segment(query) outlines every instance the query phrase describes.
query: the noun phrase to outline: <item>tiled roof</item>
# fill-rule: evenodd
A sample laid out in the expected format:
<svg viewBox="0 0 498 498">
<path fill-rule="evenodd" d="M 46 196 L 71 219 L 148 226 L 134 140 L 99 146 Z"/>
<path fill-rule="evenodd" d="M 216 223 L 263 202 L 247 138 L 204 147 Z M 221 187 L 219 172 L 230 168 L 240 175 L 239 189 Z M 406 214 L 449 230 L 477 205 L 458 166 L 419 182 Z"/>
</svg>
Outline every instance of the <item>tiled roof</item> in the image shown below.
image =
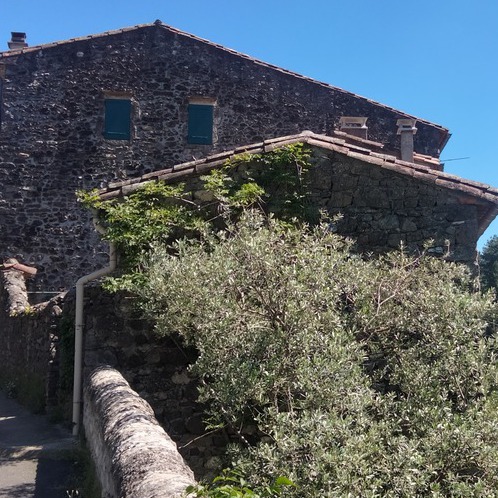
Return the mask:
<svg viewBox="0 0 498 498">
<path fill-rule="evenodd" d="M 265 62 L 221 45 L 180 30 L 165 24 L 158 19 L 154 23 L 146 24 L 141 24 L 125 28 L 103 32 L 103 33 L 74 38 L 67 40 L 16 49 L 0 52 L 0 60 L 28 53 L 55 47 L 62 45 L 117 35 L 136 30 L 150 28 L 156 26 L 167 30 L 178 35 L 189 38 L 216 48 L 223 51 L 248 60 L 254 63 L 274 70 L 333 90 L 362 100 L 396 113 L 400 116 L 415 118 L 415 117 L 398 110 L 375 101 L 320 81 L 302 75 Z M 442 149 L 449 138 L 449 130 L 437 124 L 418 118 L 416 118 L 418 122 L 425 123 L 438 129 L 443 133 L 443 138 L 440 147 Z"/>
<path fill-rule="evenodd" d="M 268 152 L 289 144 L 302 143 L 315 147 L 332 151 L 399 174 L 408 176 L 425 183 L 429 183 L 449 190 L 462 197 L 462 201 L 467 204 L 476 204 L 487 206 L 481 213 L 479 221 L 480 235 L 498 213 L 498 190 L 488 185 L 463 178 L 443 172 L 439 160 L 429 156 L 415 154 L 414 163 L 404 161 L 391 154 L 384 152 L 382 144 L 352 136 L 342 132 L 336 132 L 334 137 L 315 134 L 309 131 L 305 131 L 299 134 L 281 137 L 219 153 L 205 158 L 180 164 L 168 169 L 152 172 L 136 178 L 112 183 L 106 188 L 99 192 L 100 200 L 108 200 L 129 194 L 148 182 L 157 180 L 172 183 L 194 176 L 204 174 L 215 168 L 223 166 L 227 161 L 240 154 L 259 154 Z"/>
</svg>

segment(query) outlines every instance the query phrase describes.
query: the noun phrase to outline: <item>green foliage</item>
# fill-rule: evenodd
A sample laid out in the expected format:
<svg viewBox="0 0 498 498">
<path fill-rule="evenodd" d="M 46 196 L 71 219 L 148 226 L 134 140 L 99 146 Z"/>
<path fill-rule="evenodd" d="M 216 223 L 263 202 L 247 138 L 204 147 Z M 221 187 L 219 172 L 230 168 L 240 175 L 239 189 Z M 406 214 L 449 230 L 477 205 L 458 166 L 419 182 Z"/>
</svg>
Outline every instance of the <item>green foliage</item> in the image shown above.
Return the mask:
<svg viewBox="0 0 498 498">
<path fill-rule="evenodd" d="M 317 212 L 312 207 L 309 197 L 309 175 L 311 152 L 302 142 L 285 146 L 264 154 L 241 154 L 226 162 L 223 168 L 214 170 L 208 175 L 203 177 L 206 189 L 212 192 L 217 200 L 226 211 L 235 211 L 238 216 L 243 208 L 257 206 L 268 213 L 272 213 L 280 219 L 290 221 L 297 218 L 302 220 L 317 221 Z"/>
<path fill-rule="evenodd" d="M 116 279 L 110 282 L 110 288 L 127 288 L 142 281 L 138 271 L 141 260 L 148 254 L 152 246 L 157 243 L 167 244 L 174 239 L 188 235 L 192 236 L 202 230 L 203 224 L 195 205 L 184 192 L 184 186 L 180 184 L 173 186 L 167 185 L 162 182 L 148 182 L 126 197 L 105 202 L 101 201 L 95 191 L 87 193 L 83 192 L 78 193 L 79 200 L 87 207 L 98 211 L 99 219 L 105 230 L 105 238 L 115 243 L 120 255 L 120 269 L 124 274 L 120 279 Z"/>
<path fill-rule="evenodd" d="M 498 290 L 498 236 L 495 235 L 489 239 L 484 247 L 482 252 L 480 255 L 480 267 L 481 285 L 484 290 L 494 289 Z"/>
<path fill-rule="evenodd" d="M 68 477 L 68 488 L 66 494 L 68 498 L 101 498 L 102 492 L 92 456 L 82 437 L 79 442 L 74 448 L 71 457 L 74 463 L 73 471 Z"/>
<path fill-rule="evenodd" d="M 187 487 L 186 491 L 196 497 L 201 498 L 267 498 L 281 495 L 284 488 L 296 486 L 290 480 L 282 476 L 278 477 L 272 484 L 254 487 L 244 478 L 240 471 L 225 469 L 222 474 L 214 479 L 211 485 L 199 485 Z"/>
<path fill-rule="evenodd" d="M 465 268 L 426 256 L 411 258 L 402 251 L 374 259 L 363 259 L 351 252 L 351 243 L 331 233 L 327 223 L 305 228 L 295 220 L 317 221 L 317 214 L 309 203 L 309 150 L 299 143 L 261 155 L 241 155 L 204 178 L 205 188 L 214 195 L 218 207 L 195 205 L 182 188 L 151 182 L 123 199 L 102 203 L 94 192 L 79 196 L 84 204 L 99 211 L 108 238 L 117 244 L 129 272 L 112 284 L 133 289 L 141 298 L 146 313 L 156 320 L 158 333 L 180 335 L 186 343 L 194 346 L 200 354 L 193 368 L 200 382 L 200 401 L 205 402 L 210 426 L 223 426 L 240 441 L 228 452 L 235 470 L 223 474 L 211 485 L 191 490 L 199 496 L 275 496 L 282 492 L 277 476 L 288 475 L 297 486 L 286 486 L 285 497 L 332 497 L 495 496 L 498 485 L 498 377 L 494 327 L 496 310 L 492 295 L 475 294 Z M 488 287 L 495 286 L 497 241 L 483 254 L 482 265 Z M 221 213 L 225 230 L 215 234 L 208 229 Z M 268 217 L 249 210 L 252 206 L 262 209 Z"/>
<path fill-rule="evenodd" d="M 262 203 L 262 197 L 265 193 L 264 189 L 250 178 L 244 183 L 237 182 L 228 172 L 232 165 L 228 162 L 225 168 L 212 170 L 209 175 L 202 177 L 204 181 L 204 185 L 207 190 L 213 193 L 218 202 L 226 209 L 229 207 L 234 208 L 243 208 Z"/>
<path fill-rule="evenodd" d="M 151 181 L 141 186 L 125 197 L 101 201 L 97 190 L 77 192 L 78 199 L 84 206 L 97 212 L 99 220 L 105 231 L 104 238 L 116 244 L 120 257 L 120 276 L 106 279 L 106 288 L 111 291 L 133 288 L 142 285 L 144 278 L 140 270 L 142 260 L 148 256 L 152 247 L 156 244 L 168 246 L 174 241 L 182 237 L 199 238 L 209 226 L 223 227 L 226 220 L 237 218 L 244 209 L 255 205 L 287 221 L 316 218 L 317 213 L 312 210 L 309 200 L 307 174 L 310 167 L 310 151 L 302 144 L 292 144 L 262 155 L 242 154 L 227 162 L 223 168 L 213 170 L 209 175 L 202 177 L 205 189 L 213 194 L 216 202 L 209 204 L 195 203 L 183 184 L 172 186 L 156 181 Z"/>
<path fill-rule="evenodd" d="M 240 443 L 229 450 L 232 463 L 245 476 L 252 476 L 252 490 L 281 475 L 287 475 L 298 487 L 285 489 L 286 497 L 333 497 L 494 496 L 498 487 L 498 374 L 494 338 L 495 305 L 489 295 L 474 294 L 466 268 L 429 257 L 413 258 L 401 251 L 376 259 L 363 259 L 350 252 L 351 243 L 330 232 L 327 223 L 311 228 L 294 226 L 247 211 L 238 224 L 219 234 L 206 236 L 200 241 L 179 241 L 174 252 L 157 247 L 146 268 L 146 282 L 137 289 L 148 314 L 155 318 L 159 334 L 180 334 L 186 343 L 196 346 L 200 356 L 193 368 L 201 383 L 200 400 L 206 403 L 211 424 L 222 424 L 232 433 L 239 434 Z M 256 429 L 246 433 L 243 427 L 256 424 Z"/>
<path fill-rule="evenodd" d="M 34 413 L 44 413 L 46 408 L 45 403 L 45 385 L 43 379 L 32 373 L 20 368 L 14 368 L 4 369 L 0 367 L 0 388 L 5 392 L 8 397 L 15 398 L 24 406 Z"/>
<path fill-rule="evenodd" d="M 73 389 L 74 369 L 74 331 L 75 333 L 74 318 L 70 312 L 65 312 L 57 326 L 57 332 L 59 339 L 59 375 L 57 391 L 57 400 L 56 404 L 48 407 L 51 421 L 59 423 L 69 423 L 71 419 Z"/>
</svg>

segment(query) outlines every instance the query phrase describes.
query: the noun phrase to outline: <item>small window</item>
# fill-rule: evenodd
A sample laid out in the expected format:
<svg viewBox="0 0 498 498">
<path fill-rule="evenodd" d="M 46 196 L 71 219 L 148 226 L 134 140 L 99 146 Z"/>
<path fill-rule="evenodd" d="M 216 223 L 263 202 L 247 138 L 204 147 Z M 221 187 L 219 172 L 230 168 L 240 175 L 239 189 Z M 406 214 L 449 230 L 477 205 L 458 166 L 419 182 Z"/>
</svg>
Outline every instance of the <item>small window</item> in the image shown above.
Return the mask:
<svg viewBox="0 0 498 498">
<path fill-rule="evenodd" d="M 188 105 L 188 143 L 193 144 L 205 144 L 209 145 L 213 143 L 213 114 L 214 106 L 209 104 L 194 104 L 192 103 Z"/>
<path fill-rule="evenodd" d="M 105 112 L 104 135 L 105 139 L 124 140 L 130 140 L 131 116 L 131 99 L 105 99 Z"/>
</svg>

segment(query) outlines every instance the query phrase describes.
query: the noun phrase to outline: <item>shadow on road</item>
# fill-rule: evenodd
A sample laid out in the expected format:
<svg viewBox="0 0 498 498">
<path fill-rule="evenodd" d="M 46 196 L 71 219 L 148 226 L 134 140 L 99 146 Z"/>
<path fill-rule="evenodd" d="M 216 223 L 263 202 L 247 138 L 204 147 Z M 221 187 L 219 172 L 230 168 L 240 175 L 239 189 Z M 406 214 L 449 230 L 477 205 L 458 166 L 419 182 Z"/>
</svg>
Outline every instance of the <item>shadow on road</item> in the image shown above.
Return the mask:
<svg viewBox="0 0 498 498">
<path fill-rule="evenodd" d="M 4 393 L 0 393 L 0 498 L 68 498 L 68 491 L 74 488 L 77 481 L 77 467 L 75 463 L 77 443 L 68 430 L 49 423 L 47 417 L 39 415 L 33 415 L 13 400 L 6 397 Z"/>
<path fill-rule="evenodd" d="M 38 461 L 35 484 L 34 494 L 34 498 L 67 498 L 69 494 L 65 493 L 73 487 L 75 480 L 75 466 L 73 460 L 56 460 L 41 457 Z"/>
</svg>

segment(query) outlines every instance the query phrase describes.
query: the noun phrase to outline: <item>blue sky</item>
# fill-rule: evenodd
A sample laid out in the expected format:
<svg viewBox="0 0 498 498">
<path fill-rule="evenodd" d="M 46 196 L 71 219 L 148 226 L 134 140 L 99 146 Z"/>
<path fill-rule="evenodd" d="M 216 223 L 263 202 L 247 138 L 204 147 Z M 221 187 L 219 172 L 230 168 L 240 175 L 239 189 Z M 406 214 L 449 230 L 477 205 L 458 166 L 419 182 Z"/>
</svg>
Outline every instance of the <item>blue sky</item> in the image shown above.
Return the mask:
<svg viewBox="0 0 498 498">
<path fill-rule="evenodd" d="M 25 31 L 30 46 L 159 20 L 170 25 L 274 64 L 348 90 L 450 128 L 452 136 L 441 157 L 445 159 L 470 158 L 446 162 L 445 171 L 498 187 L 498 162 L 494 147 L 498 142 L 498 0 L 421 0 L 410 2 L 395 0 L 311 0 L 306 2 L 291 0 L 253 0 L 241 2 L 224 0 L 154 0 L 132 1 L 86 0 L 82 2 L 55 0 L 0 0 L 0 50 L 6 50 L 11 31 Z M 492 235 L 498 234 L 497 220 L 480 239 L 479 248 Z"/>
</svg>

